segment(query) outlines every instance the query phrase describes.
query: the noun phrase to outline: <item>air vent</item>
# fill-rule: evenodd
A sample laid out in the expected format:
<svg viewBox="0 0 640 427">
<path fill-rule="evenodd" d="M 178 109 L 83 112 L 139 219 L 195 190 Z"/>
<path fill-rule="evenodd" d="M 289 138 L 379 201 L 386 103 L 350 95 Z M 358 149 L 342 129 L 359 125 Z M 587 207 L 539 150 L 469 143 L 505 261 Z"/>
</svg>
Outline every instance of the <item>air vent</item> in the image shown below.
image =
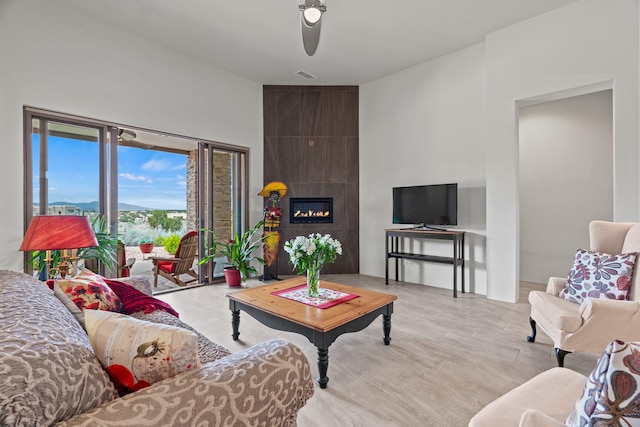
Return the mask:
<svg viewBox="0 0 640 427">
<path fill-rule="evenodd" d="M 302 70 L 300 70 L 295 73 L 295 74 L 308 80 L 312 80 L 317 78 L 317 77 L 306 72 Z"/>
</svg>

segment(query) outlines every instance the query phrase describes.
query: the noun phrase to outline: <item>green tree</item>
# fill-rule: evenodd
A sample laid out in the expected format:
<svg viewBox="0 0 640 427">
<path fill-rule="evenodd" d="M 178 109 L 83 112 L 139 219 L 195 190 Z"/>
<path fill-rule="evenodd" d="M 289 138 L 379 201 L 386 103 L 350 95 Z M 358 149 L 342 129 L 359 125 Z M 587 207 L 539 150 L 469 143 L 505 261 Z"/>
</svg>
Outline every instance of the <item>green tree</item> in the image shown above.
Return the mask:
<svg viewBox="0 0 640 427">
<path fill-rule="evenodd" d="M 167 220 L 168 219 L 167 212 L 163 210 L 154 210 L 148 218 L 148 222 L 151 227 L 153 228 L 162 227 L 163 221 Z"/>
<path fill-rule="evenodd" d="M 148 219 L 148 222 L 151 227 L 155 228 L 159 227 L 167 231 L 172 232 L 178 231 L 181 227 L 182 223 L 182 218 L 169 218 L 166 211 L 162 210 L 154 210 Z"/>
</svg>

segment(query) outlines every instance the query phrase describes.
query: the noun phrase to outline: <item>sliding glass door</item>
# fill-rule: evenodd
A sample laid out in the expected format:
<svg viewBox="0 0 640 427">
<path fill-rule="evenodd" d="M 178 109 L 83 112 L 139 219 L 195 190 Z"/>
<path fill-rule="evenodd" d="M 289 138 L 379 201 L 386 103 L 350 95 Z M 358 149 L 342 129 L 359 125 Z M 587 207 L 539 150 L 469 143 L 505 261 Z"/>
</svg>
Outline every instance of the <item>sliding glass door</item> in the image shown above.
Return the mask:
<svg viewBox="0 0 640 427">
<path fill-rule="evenodd" d="M 33 215 L 86 215 L 91 220 L 101 216 L 106 221 L 107 232 L 124 243 L 126 257 L 139 257 L 132 268 L 132 273 L 146 275 L 153 281 L 152 260 L 139 253 L 139 243 L 146 239 L 156 244 L 152 256 L 173 257 L 168 240 L 175 251 L 179 239 L 190 231 L 199 231 L 199 254 L 206 253 L 206 240 L 211 237 L 204 229 L 214 230 L 219 240 L 227 240 L 246 229 L 247 221 L 248 149 L 215 142 L 200 142 L 196 139 L 107 123 L 38 109 L 25 108 L 24 167 L 25 197 L 24 201 L 25 231 Z M 220 277 L 227 260 L 221 257 L 201 270 L 196 262 L 192 268 L 199 274 L 199 283 L 208 283 Z M 29 254 L 24 254 L 27 271 L 33 271 L 27 262 Z M 170 282 L 163 289 L 174 287 Z"/>
</svg>

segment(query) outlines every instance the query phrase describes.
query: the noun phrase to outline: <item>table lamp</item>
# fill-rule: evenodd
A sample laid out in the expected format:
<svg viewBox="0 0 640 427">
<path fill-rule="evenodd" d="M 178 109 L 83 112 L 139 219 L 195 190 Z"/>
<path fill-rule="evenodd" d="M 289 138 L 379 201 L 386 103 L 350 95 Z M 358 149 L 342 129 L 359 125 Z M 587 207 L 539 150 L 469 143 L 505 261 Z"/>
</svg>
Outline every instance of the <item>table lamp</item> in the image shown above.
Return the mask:
<svg viewBox="0 0 640 427">
<path fill-rule="evenodd" d="M 19 250 L 24 251 L 46 251 L 45 263 L 47 270 L 52 259 L 51 250 L 61 250 L 62 260 L 59 264 L 58 271 L 63 279 L 69 271 L 69 261 L 71 261 L 71 273 L 72 275 L 77 257 L 77 249 L 98 246 L 97 240 L 90 224 L 86 216 L 62 215 L 55 215 L 33 216 Z"/>
</svg>

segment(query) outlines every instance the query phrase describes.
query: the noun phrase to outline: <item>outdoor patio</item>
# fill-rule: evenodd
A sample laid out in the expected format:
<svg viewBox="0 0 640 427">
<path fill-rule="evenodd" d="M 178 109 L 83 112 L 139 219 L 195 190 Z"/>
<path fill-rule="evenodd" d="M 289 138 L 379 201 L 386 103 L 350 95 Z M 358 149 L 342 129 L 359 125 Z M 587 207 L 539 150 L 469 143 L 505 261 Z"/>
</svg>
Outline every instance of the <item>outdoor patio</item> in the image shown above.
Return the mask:
<svg viewBox="0 0 640 427">
<path fill-rule="evenodd" d="M 125 249 L 125 254 L 127 259 L 134 258 L 136 260 L 131 269 L 131 276 L 143 276 L 148 278 L 153 285 L 154 278 L 153 269 L 153 263 L 150 257 L 173 257 L 164 248 L 156 246 L 150 254 L 143 254 L 140 250 L 138 246 L 127 246 Z M 181 288 L 178 285 L 161 276 L 158 276 L 158 286 L 154 288 L 154 293 Z M 186 280 L 188 276 L 185 275 L 184 279 Z"/>
</svg>

